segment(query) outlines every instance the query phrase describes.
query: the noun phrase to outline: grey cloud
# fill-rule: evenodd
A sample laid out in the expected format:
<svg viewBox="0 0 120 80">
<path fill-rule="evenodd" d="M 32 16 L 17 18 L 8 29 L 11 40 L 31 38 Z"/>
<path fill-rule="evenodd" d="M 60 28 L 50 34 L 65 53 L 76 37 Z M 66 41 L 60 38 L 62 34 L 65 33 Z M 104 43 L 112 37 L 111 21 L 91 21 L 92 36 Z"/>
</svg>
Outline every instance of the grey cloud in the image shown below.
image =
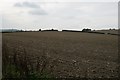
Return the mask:
<svg viewBox="0 0 120 80">
<path fill-rule="evenodd" d="M 29 9 L 28 14 L 35 15 L 46 15 L 47 14 L 46 11 L 41 8 L 40 5 L 37 4 L 32 2 L 24 2 L 22 3 L 17 3 L 13 6 L 17 7 L 21 7 L 26 8 L 24 7 L 30 8 L 34 8 L 30 10 Z"/>
<path fill-rule="evenodd" d="M 32 2 L 24 2 L 22 3 L 17 3 L 13 6 L 18 7 L 22 7 L 35 8 L 40 8 L 40 6 Z"/>
<path fill-rule="evenodd" d="M 27 12 L 32 15 L 47 15 L 47 13 L 43 10 L 34 10 Z"/>
<path fill-rule="evenodd" d="M 13 6 L 18 7 L 22 7 L 22 4 L 21 3 L 17 3 Z"/>
</svg>

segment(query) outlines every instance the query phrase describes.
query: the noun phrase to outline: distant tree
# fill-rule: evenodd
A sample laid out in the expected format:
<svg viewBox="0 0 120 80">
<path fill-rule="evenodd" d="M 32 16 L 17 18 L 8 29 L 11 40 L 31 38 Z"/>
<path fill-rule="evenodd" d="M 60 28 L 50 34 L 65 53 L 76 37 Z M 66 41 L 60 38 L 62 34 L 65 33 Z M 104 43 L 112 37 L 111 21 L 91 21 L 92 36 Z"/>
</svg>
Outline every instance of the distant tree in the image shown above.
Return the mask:
<svg viewBox="0 0 120 80">
<path fill-rule="evenodd" d="M 23 32 L 23 30 L 19 30 L 18 32 Z"/>
<path fill-rule="evenodd" d="M 38 30 L 41 31 L 41 29 Z"/>
<path fill-rule="evenodd" d="M 113 30 L 111 28 L 108 30 Z"/>
<path fill-rule="evenodd" d="M 83 29 L 82 32 L 90 32 L 92 30 L 90 29 Z"/>
<path fill-rule="evenodd" d="M 115 30 L 115 28 L 112 29 Z"/>
</svg>

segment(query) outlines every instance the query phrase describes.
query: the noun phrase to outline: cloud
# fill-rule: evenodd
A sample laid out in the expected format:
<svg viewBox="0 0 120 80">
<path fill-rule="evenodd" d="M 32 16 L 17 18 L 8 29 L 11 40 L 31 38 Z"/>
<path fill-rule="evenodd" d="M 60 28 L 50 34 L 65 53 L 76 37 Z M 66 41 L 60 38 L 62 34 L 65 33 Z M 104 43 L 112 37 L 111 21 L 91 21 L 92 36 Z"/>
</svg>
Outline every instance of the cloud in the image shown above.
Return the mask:
<svg viewBox="0 0 120 80">
<path fill-rule="evenodd" d="M 28 1 L 30 2 L 21 2 L 17 3 L 15 2 L 12 4 L 6 4 L 7 7 L 4 7 L 8 9 L 4 10 L 4 15 L 8 16 L 6 17 L 7 21 L 3 23 L 6 27 L 10 27 L 11 24 L 11 27 L 27 29 L 32 28 L 36 29 L 39 28 L 43 29 L 53 27 L 60 29 L 81 29 L 85 27 L 87 27 L 93 29 L 111 28 L 117 28 L 118 21 L 117 17 L 118 11 L 117 3 L 97 3 L 62 3 L 45 3 L 35 2 L 31 0 L 31 3 L 30 0 Z M 33 5 L 36 5 L 40 7 L 33 7 Z M 28 5 L 29 3 L 29 7 Z M 32 8 L 31 6 L 32 4 Z"/>
<path fill-rule="evenodd" d="M 22 7 L 35 8 L 40 8 L 40 6 L 32 2 L 24 2 L 22 3 L 17 3 L 13 6 L 18 7 Z"/>
<path fill-rule="evenodd" d="M 27 12 L 28 14 L 33 15 L 46 15 L 47 13 L 42 7 L 41 9 L 41 5 L 34 2 L 24 2 L 20 3 L 17 3 L 13 5 L 16 7 L 20 7 L 24 9 L 25 10 L 27 10 L 26 7 L 29 8 L 30 8 Z"/>
<path fill-rule="evenodd" d="M 47 14 L 44 10 L 40 9 L 42 10 L 33 10 L 28 12 L 29 14 L 36 15 L 47 15 Z"/>
</svg>

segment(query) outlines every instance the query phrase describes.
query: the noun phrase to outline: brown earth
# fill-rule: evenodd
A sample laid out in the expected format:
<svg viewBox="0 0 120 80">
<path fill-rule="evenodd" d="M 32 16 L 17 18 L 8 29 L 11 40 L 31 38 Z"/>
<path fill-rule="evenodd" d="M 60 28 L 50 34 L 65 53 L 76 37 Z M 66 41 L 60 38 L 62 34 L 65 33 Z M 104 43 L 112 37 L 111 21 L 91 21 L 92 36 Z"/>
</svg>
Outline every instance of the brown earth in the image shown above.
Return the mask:
<svg viewBox="0 0 120 80">
<path fill-rule="evenodd" d="M 114 35 L 96 34 L 87 33 L 71 32 L 19 32 L 17 33 L 3 33 L 3 43 L 5 43 L 8 45 L 9 51 L 11 54 L 17 49 L 19 51 L 24 48 L 31 59 L 35 60 L 38 56 L 45 55 L 46 55 L 49 60 L 47 61 L 50 63 L 54 63 L 54 66 L 51 72 L 55 77 L 83 77 L 92 78 L 97 77 L 102 78 L 100 77 L 108 78 L 110 77 L 115 78 L 119 76 L 117 75 L 118 69 L 118 63 L 117 65 L 118 59 L 118 36 Z"/>
</svg>

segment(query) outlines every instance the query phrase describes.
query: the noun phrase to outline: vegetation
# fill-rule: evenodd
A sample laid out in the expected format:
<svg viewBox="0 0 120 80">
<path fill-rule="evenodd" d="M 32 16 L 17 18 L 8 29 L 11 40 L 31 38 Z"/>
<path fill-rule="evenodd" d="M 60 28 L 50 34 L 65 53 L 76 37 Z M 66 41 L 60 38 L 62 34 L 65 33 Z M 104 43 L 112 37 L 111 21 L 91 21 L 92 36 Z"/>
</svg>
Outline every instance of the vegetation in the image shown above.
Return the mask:
<svg viewBox="0 0 120 80">
<path fill-rule="evenodd" d="M 29 78 L 29 80 L 35 80 L 41 78 L 45 78 L 43 79 L 48 78 L 52 78 L 52 75 L 46 71 L 45 70 L 47 63 L 46 65 L 47 61 L 47 57 L 43 55 L 42 57 L 41 55 L 42 60 L 41 58 L 42 62 L 40 62 L 40 57 L 37 57 L 36 60 L 36 65 L 34 64 L 32 64 L 32 60 L 30 58 L 27 54 L 25 49 L 23 49 L 23 51 L 21 53 L 16 50 L 18 49 L 14 49 L 14 53 L 12 54 L 9 53 L 9 48 L 5 42 L 3 45 L 3 80 L 5 79 L 14 78 L 19 78 L 17 79 L 24 78 Z M 39 69 L 39 65 L 42 65 L 41 70 Z"/>
</svg>

